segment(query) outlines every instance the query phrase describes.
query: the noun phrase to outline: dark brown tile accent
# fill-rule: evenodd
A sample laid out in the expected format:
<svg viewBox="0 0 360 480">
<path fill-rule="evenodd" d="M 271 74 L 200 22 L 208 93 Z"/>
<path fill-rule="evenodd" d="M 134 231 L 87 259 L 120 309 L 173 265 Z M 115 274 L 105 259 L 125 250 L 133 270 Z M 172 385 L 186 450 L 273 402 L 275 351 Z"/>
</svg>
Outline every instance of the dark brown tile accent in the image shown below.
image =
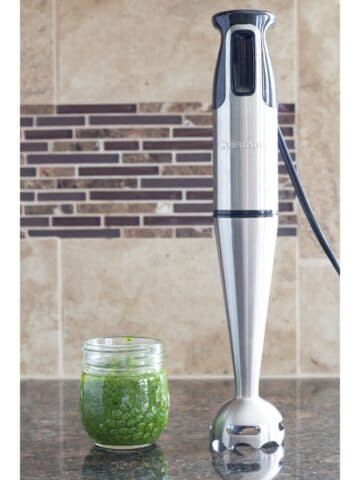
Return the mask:
<svg viewBox="0 0 360 480">
<path fill-rule="evenodd" d="M 20 151 L 23 152 L 32 152 L 47 151 L 48 149 L 48 144 L 44 142 L 21 142 L 20 147 Z"/>
<path fill-rule="evenodd" d="M 280 175 L 282 175 L 287 174 L 287 170 L 284 164 L 279 164 L 278 169 L 279 176 Z"/>
<path fill-rule="evenodd" d="M 212 176 L 213 172 L 212 165 L 167 165 L 163 166 L 161 171 L 162 175 L 203 175 Z"/>
<path fill-rule="evenodd" d="M 281 112 L 287 112 L 291 113 L 295 112 L 295 104 L 285 103 L 280 103 L 278 106 L 278 111 Z"/>
<path fill-rule="evenodd" d="M 34 193 L 35 192 L 20 192 L 20 200 L 25 202 L 26 201 L 34 201 L 35 196 Z"/>
<path fill-rule="evenodd" d="M 77 213 L 93 214 L 95 213 L 110 214 L 123 213 L 121 214 L 130 213 L 155 213 L 157 205 L 156 203 L 137 203 L 119 202 L 117 203 L 103 203 L 81 204 L 77 204 Z"/>
<path fill-rule="evenodd" d="M 30 179 L 22 179 L 20 183 L 21 189 L 28 189 L 32 190 L 39 189 L 51 189 L 56 188 L 56 184 L 55 180 L 51 179 L 36 179 L 32 178 Z"/>
<path fill-rule="evenodd" d="M 63 142 L 54 142 L 53 145 L 53 151 L 59 151 L 57 152 L 66 151 L 96 151 L 100 149 L 100 142 L 94 141 L 65 141 Z"/>
<path fill-rule="evenodd" d="M 297 225 L 297 217 L 294 213 L 294 215 L 286 215 L 282 214 L 280 215 L 279 216 L 279 224 L 282 225 Z"/>
<path fill-rule="evenodd" d="M 104 179 L 94 179 L 57 179 L 57 188 L 60 189 L 64 188 L 67 189 L 76 189 L 78 188 L 83 189 L 90 188 L 88 189 L 105 188 L 137 188 L 137 179 L 132 178 L 116 179 L 112 178 Z"/>
<path fill-rule="evenodd" d="M 136 113 L 136 104 L 77 104 L 72 104 L 70 105 L 57 105 L 57 113 L 64 114 L 71 114 L 80 113 L 84 114 L 89 113 Z"/>
<path fill-rule="evenodd" d="M 75 136 L 79 138 L 146 138 L 164 138 L 169 137 L 170 129 L 168 128 L 88 128 L 84 129 L 77 129 L 75 132 Z"/>
<path fill-rule="evenodd" d="M 287 212 L 294 211 L 294 206 L 292 202 L 279 202 L 279 212 Z"/>
<path fill-rule="evenodd" d="M 102 163 L 118 163 L 119 155 L 114 153 L 110 154 L 111 153 L 77 153 L 67 154 L 53 153 L 55 154 L 32 155 L 28 155 L 28 164 L 62 164 L 77 163 L 81 164 Z"/>
<path fill-rule="evenodd" d="M 174 128 L 173 132 L 173 136 L 176 137 L 208 137 L 212 138 L 213 134 L 213 133 L 212 129 L 206 128 Z"/>
<path fill-rule="evenodd" d="M 76 126 L 85 125 L 85 117 L 81 116 L 41 116 L 37 118 L 36 123 L 37 126 Z"/>
<path fill-rule="evenodd" d="M 193 163 L 202 162 L 210 162 L 212 159 L 211 153 L 177 153 L 176 156 L 176 162 L 195 162 Z"/>
<path fill-rule="evenodd" d="M 213 118 L 212 115 L 188 115 L 184 117 L 184 121 L 183 123 L 184 125 L 193 126 L 212 126 L 213 122 Z"/>
<path fill-rule="evenodd" d="M 279 227 L 278 230 L 278 236 L 296 236 L 297 232 L 297 228 L 295 227 Z"/>
<path fill-rule="evenodd" d="M 43 104 L 45 105 L 21 105 L 21 115 L 33 115 L 50 114 L 54 113 L 55 109 L 54 105 L 47 105 Z"/>
<path fill-rule="evenodd" d="M 186 192 L 186 199 L 189 200 L 213 200 L 213 192 L 212 190 L 210 191 L 190 191 Z"/>
<path fill-rule="evenodd" d="M 294 127 L 281 127 L 281 131 L 282 133 L 285 137 L 287 136 L 292 137 L 294 133 L 293 128 Z"/>
<path fill-rule="evenodd" d="M 55 226 L 70 226 L 68 227 L 75 226 L 100 226 L 101 221 L 100 217 L 80 216 L 67 216 L 65 217 L 52 217 L 52 225 Z"/>
<path fill-rule="evenodd" d="M 195 178 L 179 177 L 177 178 L 143 178 L 141 181 L 141 187 L 146 188 L 209 188 L 213 186 L 213 178 Z"/>
<path fill-rule="evenodd" d="M 139 148 L 139 142 L 135 141 L 107 141 L 109 142 L 104 142 L 104 149 L 107 150 L 138 150 Z"/>
<path fill-rule="evenodd" d="M 170 238 L 174 236 L 174 228 L 143 228 L 126 228 L 122 229 L 123 235 L 126 238 Z"/>
<path fill-rule="evenodd" d="M 49 218 L 47 217 L 22 217 L 20 220 L 20 225 L 24 227 L 44 227 L 49 226 Z"/>
<path fill-rule="evenodd" d="M 213 225 L 213 220 L 212 216 L 144 216 L 144 224 L 147 225 Z"/>
<path fill-rule="evenodd" d="M 108 216 L 110 217 L 105 217 L 105 225 L 108 226 L 135 226 L 140 224 L 140 222 L 139 217 L 121 216 Z"/>
<path fill-rule="evenodd" d="M 187 140 L 182 141 L 144 141 L 143 146 L 144 150 L 208 150 L 212 149 L 213 145 L 212 141 L 203 141 L 199 140 L 193 141 L 185 141 Z"/>
<path fill-rule="evenodd" d="M 35 177 L 36 175 L 36 168 L 26 167 L 21 167 L 20 170 L 20 176 L 23 177 Z"/>
<path fill-rule="evenodd" d="M 69 204 L 62 204 L 58 205 L 55 204 L 51 205 L 33 205 L 25 206 L 25 215 L 51 215 L 56 213 L 73 214 L 73 205 Z"/>
<path fill-rule="evenodd" d="M 285 139 L 287 146 L 289 149 L 293 149 L 295 148 L 295 144 L 294 140 Z"/>
<path fill-rule="evenodd" d="M 45 192 L 39 192 L 37 196 L 38 201 L 83 201 L 87 198 L 84 192 L 49 192 L 43 193 Z"/>
<path fill-rule="evenodd" d="M 155 200 L 181 200 L 182 196 L 181 191 L 139 191 L 133 190 L 135 191 L 96 191 L 90 192 L 90 200 Z"/>
<path fill-rule="evenodd" d="M 213 203 L 189 203 L 186 202 L 182 203 L 178 203 L 174 204 L 174 213 L 200 213 L 205 212 L 209 213 L 213 211 Z"/>
<path fill-rule="evenodd" d="M 213 228 L 209 227 L 205 228 L 177 228 L 176 231 L 176 237 L 179 238 L 205 238 L 212 237 L 213 233 Z"/>
<path fill-rule="evenodd" d="M 280 190 L 279 193 L 279 200 L 284 200 L 293 199 L 295 198 L 295 194 L 294 190 Z"/>
<path fill-rule="evenodd" d="M 21 117 L 20 120 L 20 126 L 23 127 L 29 127 L 33 126 L 33 118 L 31 117 Z"/>
<path fill-rule="evenodd" d="M 59 130 L 59 129 L 36 129 L 32 130 L 25 130 L 25 139 L 29 140 L 42 139 L 53 139 L 68 138 L 72 138 L 72 130 L 68 129 Z"/>
<path fill-rule="evenodd" d="M 292 114 L 279 114 L 278 117 L 278 123 L 281 125 L 291 125 L 295 123 L 295 116 Z"/>
<path fill-rule="evenodd" d="M 73 167 L 40 167 L 38 170 L 38 175 L 41 177 L 70 177 L 75 176 L 75 168 Z"/>
<path fill-rule="evenodd" d="M 60 229 L 48 229 L 46 230 L 29 230 L 27 234 L 31 237 L 49 237 L 53 236 L 63 238 L 116 238 L 120 237 L 120 229 L 70 229 L 66 230 Z"/>
<path fill-rule="evenodd" d="M 110 176 L 133 175 L 157 175 L 159 172 L 159 168 L 156 166 L 119 166 L 115 167 L 79 167 L 79 176 Z"/>
<path fill-rule="evenodd" d="M 168 163 L 172 161 L 172 155 L 169 153 L 124 153 L 122 156 L 122 163 Z"/>
<path fill-rule="evenodd" d="M 142 112 L 156 113 L 165 112 L 179 113 L 194 112 L 207 112 L 211 110 L 211 105 L 205 105 L 200 102 L 150 102 L 148 103 L 139 103 L 139 111 Z"/>
<path fill-rule="evenodd" d="M 128 125 L 133 124 L 140 125 L 157 124 L 161 125 L 176 124 L 181 124 L 181 116 L 175 115 L 136 115 L 130 116 L 126 115 L 118 116 L 102 116 L 90 116 L 90 125 L 114 125 L 119 124 Z"/>
</svg>

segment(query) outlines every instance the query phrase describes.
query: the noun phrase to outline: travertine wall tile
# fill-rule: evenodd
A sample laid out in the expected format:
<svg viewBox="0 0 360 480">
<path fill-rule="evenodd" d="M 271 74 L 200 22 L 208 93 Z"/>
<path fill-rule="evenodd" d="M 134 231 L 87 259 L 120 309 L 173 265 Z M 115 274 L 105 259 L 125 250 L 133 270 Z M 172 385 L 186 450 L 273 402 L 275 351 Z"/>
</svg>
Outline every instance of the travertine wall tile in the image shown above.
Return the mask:
<svg viewBox="0 0 360 480">
<path fill-rule="evenodd" d="M 53 8 L 54 2 L 51 0 L 22 0 L 21 2 L 21 103 L 54 103 L 54 62 L 53 58 L 55 46 L 53 40 Z"/>
<path fill-rule="evenodd" d="M 161 239 L 148 240 L 123 239 L 119 240 L 63 240 L 63 296 L 64 318 L 64 372 L 71 375 L 81 368 L 81 345 L 86 338 L 99 336 L 132 335 L 159 337 L 166 343 L 169 373 L 226 373 L 230 371 L 230 354 L 225 323 L 221 288 L 214 240 L 195 240 L 197 241 Z M 209 348 L 215 354 L 209 355 Z"/>
<path fill-rule="evenodd" d="M 244 8 L 268 9 L 277 15 L 276 28 L 268 34 L 269 42 L 278 84 L 279 98 L 283 101 L 295 101 L 295 27 L 294 2 L 290 0 L 247 1 L 223 0 L 191 1 L 183 0 L 101 0 L 60 0 L 58 4 L 59 91 L 58 102 L 72 103 L 87 102 L 121 102 L 135 99 L 146 101 L 196 101 L 211 102 L 212 82 L 219 42 L 219 34 L 211 24 L 211 16 L 221 10 Z"/>
<path fill-rule="evenodd" d="M 299 127 L 299 165 L 301 177 L 314 209 L 331 244 L 338 253 L 339 249 L 339 0 L 322 1 L 302 0 L 298 2 L 299 8 L 299 91 L 298 95 Z M 323 253 L 312 233 L 304 216 L 300 214 L 300 257 L 305 258 L 323 258 Z"/>
<path fill-rule="evenodd" d="M 50 375 L 55 376 L 59 375 L 58 354 L 59 337 L 58 306 L 57 239 L 47 239 L 43 240 L 21 240 L 21 373 L 25 376 L 33 376 Z"/>
<path fill-rule="evenodd" d="M 301 372 L 307 374 L 330 373 L 335 374 L 339 372 L 339 280 L 331 265 L 327 264 L 326 260 L 318 263 L 313 263 L 309 261 L 300 266 L 300 283 L 299 287 L 300 303 L 300 321 L 301 329 L 300 333 L 301 355 Z"/>
<path fill-rule="evenodd" d="M 168 366 L 170 374 L 224 374 L 232 372 L 229 343 L 215 241 L 211 239 L 183 240 L 160 239 L 148 240 L 62 240 L 64 333 L 64 350 L 65 374 L 72 375 L 81 368 L 81 347 L 84 340 L 90 337 L 120 335 L 140 335 L 160 337 L 165 343 L 168 357 Z M 267 345 L 264 363 L 264 372 L 278 374 L 294 372 L 294 299 L 295 277 L 292 271 L 294 252 L 294 239 L 280 238 L 278 244 L 270 318 L 266 341 Z"/>
</svg>

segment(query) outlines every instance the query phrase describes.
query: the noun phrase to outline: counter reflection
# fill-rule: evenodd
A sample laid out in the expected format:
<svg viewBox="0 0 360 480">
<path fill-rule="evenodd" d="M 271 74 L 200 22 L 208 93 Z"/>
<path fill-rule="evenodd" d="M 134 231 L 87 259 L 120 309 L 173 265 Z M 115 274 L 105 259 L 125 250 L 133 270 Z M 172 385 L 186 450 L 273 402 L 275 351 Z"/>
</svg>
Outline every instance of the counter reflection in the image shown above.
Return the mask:
<svg viewBox="0 0 360 480">
<path fill-rule="evenodd" d="M 155 445 L 148 448 L 131 452 L 127 451 L 116 451 L 116 452 L 101 450 L 97 447 L 93 447 L 84 459 L 80 478 L 83 480 L 160 480 L 168 480 L 168 463 L 162 451 L 158 446 Z"/>
<path fill-rule="evenodd" d="M 220 478 L 231 480 L 271 480 L 276 478 L 284 463 L 284 448 L 280 447 L 271 451 L 255 450 L 249 447 L 243 446 L 237 448 L 235 452 L 225 451 L 221 453 L 212 452 L 212 463 L 214 469 Z"/>
</svg>

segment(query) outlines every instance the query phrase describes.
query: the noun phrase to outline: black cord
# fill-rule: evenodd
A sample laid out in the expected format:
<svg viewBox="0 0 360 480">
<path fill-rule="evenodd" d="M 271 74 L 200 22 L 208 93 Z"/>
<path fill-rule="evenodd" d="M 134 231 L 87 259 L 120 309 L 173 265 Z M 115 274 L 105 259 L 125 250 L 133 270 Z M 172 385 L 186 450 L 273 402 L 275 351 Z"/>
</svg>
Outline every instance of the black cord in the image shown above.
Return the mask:
<svg viewBox="0 0 360 480">
<path fill-rule="evenodd" d="M 302 187 L 299 177 L 295 168 L 291 157 L 281 131 L 278 127 L 278 147 L 284 162 L 298 198 L 311 227 L 321 246 L 339 275 L 340 275 L 340 266 L 318 222 L 317 221 Z"/>
</svg>

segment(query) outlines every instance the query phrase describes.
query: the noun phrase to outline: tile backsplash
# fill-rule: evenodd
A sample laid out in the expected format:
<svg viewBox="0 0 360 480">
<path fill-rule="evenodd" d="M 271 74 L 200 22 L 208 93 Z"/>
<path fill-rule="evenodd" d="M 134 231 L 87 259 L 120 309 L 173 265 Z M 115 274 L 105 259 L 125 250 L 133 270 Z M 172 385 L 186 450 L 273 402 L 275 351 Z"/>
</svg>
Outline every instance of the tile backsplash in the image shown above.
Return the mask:
<svg viewBox="0 0 360 480">
<path fill-rule="evenodd" d="M 21 219 L 22 237 L 98 238 L 209 237 L 213 236 L 212 118 L 211 107 L 198 102 L 178 103 L 148 102 L 150 103 L 61 105 L 22 105 L 21 128 L 21 150 L 22 154 L 21 177 Z M 294 206 L 294 192 L 283 163 L 279 158 L 279 236 L 297 236 L 297 219 Z M 295 160 L 295 104 L 279 104 L 279 123 Z"/>
<path fill-rule="evenodd" d="M 210 20 L 216 11 L 243 8 L 271 10 L 277 21 L 267 38 L 275 75 L 279 104 L 279 122 L 296 163 L 306 193 L 331 246 L 339 252 L 339 1 L 281 0 L 221 0 L 194 1 L 182 0 L 21 0 L 21 236 L 21 371 L 23 376 L 77 377 L 81 368 L 81 346 L 84 339 L 95 336 L 136 334 L 161 337 L 165 344 L 170 375 L 223 375 L 232 373 L 225 312 L 212 220 L 212 120 L 210 107 L 214 69 L 220 39 Z M 279 225 L 261 375 L 291 376 L 339 374 L 339 283 L 298 205 L 284 166 L 279 159 Z"/>
</svg>

